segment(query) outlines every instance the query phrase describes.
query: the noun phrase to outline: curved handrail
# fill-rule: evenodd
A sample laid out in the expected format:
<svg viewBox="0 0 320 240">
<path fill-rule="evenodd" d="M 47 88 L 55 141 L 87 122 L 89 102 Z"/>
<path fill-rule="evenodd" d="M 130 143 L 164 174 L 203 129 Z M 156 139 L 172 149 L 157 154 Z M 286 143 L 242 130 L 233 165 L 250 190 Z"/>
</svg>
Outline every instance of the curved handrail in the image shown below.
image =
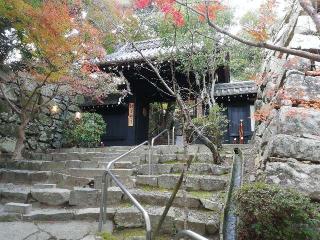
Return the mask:
<svg viewBox="0 0 320 240">
<path fill-rule="evenodd" d="M 192 238 L 190 239 L 199 240 L 208 240 L 208 239 L 190 230 L 183 230 L 179 231 L 177 235 L 176 235 L 174 239 L 177 240 L 178 240 L 183 237 L 187 237 L 185 236 Z"/>
<path fill-rule="evenodd" d="M 154 141 L 161 136 L 166 132 L 167 132 L 168 138 L 168 146 L 170 143 L 170 133 L 168 129 L 164 129 L 164 130 L 154 137 L 152 138 L 151 142 L 151 146 L 155 145 L 154 144 Z"/>
<path fill-rule="evenodd" d="M 115 162 L 126 156 L 137 149 L 149 143 L 148 141 L 144 141 L 144 142 L 140 144 L 132 149 L 109 162 L 104 173 L 103 172 L 101 188 L 102 190 L 102 196 L 100 204 L 100 209 L 99 224 L 98 231 L 101 232 L 103 223 L 107 222 L 106 221 L 106 213 L 107 205 L 106 201 L 107 197 L 107 193 L 109 185 L 109 180 L 107 176 L 111 177 L 115 183 L 132 202 L 138 209 L 143 215 L 145 221 L 146 227 L 146 240 L 151 240 L 151 230 L 152 232 L 150 218 L 147 212 L 139 203 L 130 193 L 126 188 L 113 174 L 110 169 Z"/>
<path fill-rule="evenodd" d="M 152 158 L 153 154 L 152 156 L 152 152 L 154 145 L 154 141 L 165 133 L 167 132 L 168 140 L 168 145 L 170 145 L 170 133 L 168 129 L 166 129 L 164 130 L 157 135 L 151 139 L 151 145 L 149 147 L 149 175 L 151 175 L 151 166 Z"/>
</svg>

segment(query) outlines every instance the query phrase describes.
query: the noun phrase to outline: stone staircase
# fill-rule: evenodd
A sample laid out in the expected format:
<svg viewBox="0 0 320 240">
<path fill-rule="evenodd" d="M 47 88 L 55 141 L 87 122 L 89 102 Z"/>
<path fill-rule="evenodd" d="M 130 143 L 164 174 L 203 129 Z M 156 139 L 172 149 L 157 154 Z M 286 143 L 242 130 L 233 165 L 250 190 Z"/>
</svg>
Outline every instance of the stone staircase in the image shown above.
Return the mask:
<svg viewBox="0 0 320 240">
<path fill-rule="evenodd" d="M 79 148 L 54 150 L 47 153 L 30 153 L 27 160 L 0 162 L 0 192 L 1 196 L 0 215 L 0 221 L 45 222 L 49 221 L 60 222 L 80 221 L 95 222 L 99 220 L 99 207 L 101 196 L 101 177 L 107 164 L 115 158 L 128 151 L 131 147 L 107 147 L 103 148 Z M 112 171 L 149 213 L 153 227 L 155 227 L 162 213 L 187 159 L 196 156 L 187 174 L 185 185 L 185 192 L 179 191 L 172 207 L 168 214 L 162 229 L 162 234 L 167 234 L 165 239 L 169 239 L 175 232 L 183 228 L 185 220 L 189 229 L 211 239 L 218 239 L 220 215 L 224 202 L 225 192 L 229 183 L 230 168 L 233 155 L 233 145 L 225 146 L 221 154 L 224 159 L 224 163 L 218 166 L 213 164 L 211 154 L 205 146 L 199 145 L 191 145 L 186 149 L 175 146 L 156 146 L 153 152 L 151 172 L 149 176 L 148 151 L 146 147 L 136 151 L 115 163 Z M 105 229 L 129 229 L 144 228 L 144 222 L 142 216 L 117 186 L 111 186 L 108 190 L 108 203 L 107 214 L 108 222 Z"/>
</svg>

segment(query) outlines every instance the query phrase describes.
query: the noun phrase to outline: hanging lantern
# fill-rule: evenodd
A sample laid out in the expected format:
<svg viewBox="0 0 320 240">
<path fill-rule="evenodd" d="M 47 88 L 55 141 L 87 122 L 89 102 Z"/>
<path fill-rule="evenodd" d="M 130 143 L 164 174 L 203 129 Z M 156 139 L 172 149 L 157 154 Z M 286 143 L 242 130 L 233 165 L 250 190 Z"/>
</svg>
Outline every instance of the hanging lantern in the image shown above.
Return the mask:
<svg viewBox="0 0 320 240">
<path fill-rule="evenodd" d="M 51 110 L 50 110 L 52 114 L 54 114 L 58 113 L 59 109 L 57 105 L 53 105 L 51 108 Z"/>
<path fill-rule="evenodd" d="M 76 112 L 75 115 L 75 120 L 80 120 L 81 118 L 81 113 L 80 112 Z"/>
</svg>

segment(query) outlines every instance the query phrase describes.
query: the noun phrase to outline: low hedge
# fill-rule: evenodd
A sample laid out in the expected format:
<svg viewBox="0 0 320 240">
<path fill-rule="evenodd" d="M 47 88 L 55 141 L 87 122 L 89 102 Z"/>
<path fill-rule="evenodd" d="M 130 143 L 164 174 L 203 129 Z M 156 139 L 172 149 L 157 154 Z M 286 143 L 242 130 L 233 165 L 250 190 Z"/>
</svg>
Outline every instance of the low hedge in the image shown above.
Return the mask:
<svg viewBox="0 0 320 240">
<path fill-rule="evenodd" d="M 239 189 L 235 196 L 237 203 L 237 214 L 240 220 L 238 227 L 238 240 L 249 240 L 274 240 L 278 239 L 285 240 L 293 239 L 298 240 L 320 240 L 320 224 L 319 204 L 312 203 L 308 197 L 296 191 L 282 188 L 278 186 L 261 183 L 256 183 L 245 185 Z"/>
</svg>

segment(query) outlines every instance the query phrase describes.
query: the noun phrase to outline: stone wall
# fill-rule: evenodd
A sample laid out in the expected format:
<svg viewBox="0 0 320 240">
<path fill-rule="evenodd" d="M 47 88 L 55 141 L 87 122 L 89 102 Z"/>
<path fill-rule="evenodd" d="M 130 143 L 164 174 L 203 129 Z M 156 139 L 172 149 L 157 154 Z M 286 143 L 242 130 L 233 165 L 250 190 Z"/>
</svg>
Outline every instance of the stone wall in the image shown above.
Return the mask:
<svg viewBox="0 0 320 240">
<path fill-rule="evenodd" d="M 57 148 L 61 147 L 63 126 L 66 119 L 74 114 L 74 113 L 80 109 L 67 97 L 60 97 L 56 99 L 39 113 L 33 121 L 26 127 L 26 143 L 25 145 L 27 150 L 43 151 L 49 148 Z M 16 139 L 16 131 L 19 121 L 18 115 L 14 114 L 7 104 L 3 99 L 0 99 L 0 152 L 10 153 L 14 150 Z M 58 111 L 56 114 L 52 114 L 50 110 L 53 105 L 58 105 Z"/>
<path fill-rule="evenodd" d="M 268 51 L 266 55 L 265 61 L 262 68 L 263 76 L 258 93 L 258 98 L 256 102 L 256 109 L 258 113 L 265 114 L 264 120 L 258 122 L 254 138 L 255 145 L 259 152 L 255 160 L 256 171 L 258 179 L 263 179 L 270 183 L 278 184 L 289 187 L 293 187 L 309 195 L 315 199 L 320 200 L 320 110 L 317 105 L 320 101 L 320 77 L 309 77 L 305 75 L 305 71 L 310 70 L 313 64 L 308 60 L 279 53 Z M 280 26 L 280 30 L 273 40 L 277 45 L 298 48 L 305 50 L 320 49 L 320 41 L 318 36 L 316 36 L 316 29 L 310 18 L 303 13 L 300 6 L 296 1 Z M 318 63 L 314 63 L 317 68 Z"/>
</svg>

